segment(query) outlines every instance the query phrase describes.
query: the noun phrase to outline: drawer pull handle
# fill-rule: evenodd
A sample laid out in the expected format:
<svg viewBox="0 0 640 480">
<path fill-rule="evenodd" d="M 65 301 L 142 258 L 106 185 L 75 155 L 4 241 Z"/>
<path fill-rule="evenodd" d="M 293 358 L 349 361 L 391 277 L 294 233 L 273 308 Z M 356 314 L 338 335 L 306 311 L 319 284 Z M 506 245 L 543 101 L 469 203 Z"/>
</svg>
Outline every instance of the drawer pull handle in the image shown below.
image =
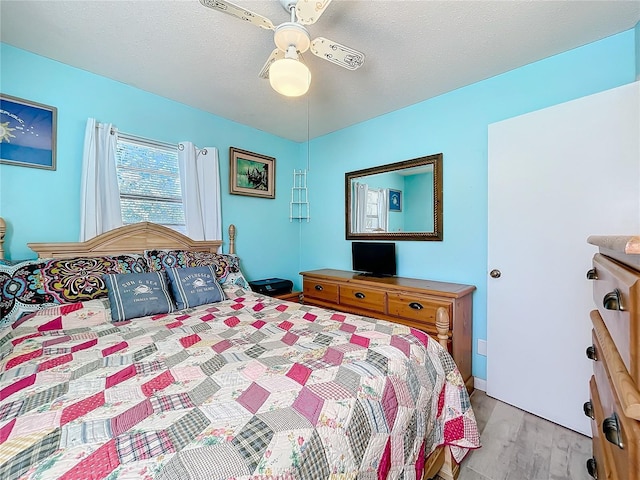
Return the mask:
<svg viewBox="0 0 640 480">
<path fill-rule="evenodd" d="M 588 270 L 586 276 L 587 279 L 592 280 L 597 280 L 598 278 L 597 273 L 595 268 L 591 268 L 593 269 Z"/>
<path fill-rule="evenodd" d="M 602 429 L 605 436 L 608 441 L 621 449 L 625 448 L 622 441 L 618 417 L 616 413 L 613 413 L 612 415 L 604 420 L 602 425 Z"/>
<path fill-rule="evenodd" d="M 597 352 L 595 346 L 596 345 L 590 345 L 586 350 L 586 354 L 587 358 L 592 359 L 590 360 L 597 361 L 598 359 Z"/>
<path fill-rule="evenodd" d="M 591 401 L 588 401 L 583 404 L 583 409 L 585 416 L 586 416 L 592 419 L 595 419 L 593 411 L 593 406 Z"/>
<path fill-rule="evenodd" d="M 592 457 L 587 460 L 586 464 L 586 468 L 589 475 L 596 480 L 597 480 L 598 477 L 597 472 L 596 462 L 595 458 Z"/>
<path fill-rule="evenodd" d="M 360 292 L 356 292 L 354 295 L 355 297 L 359 299 L 363 299 L 365 298 L 365 294 L 364 294 Z"/>
<path fill-rule="evenodd" d="M 323 286 L 321 285 L 315 285 L 315 290 L 320 291 L 324 290 L 323 289 Z"/>
<path fill-rule="evenodd" d="M 615 288 L 615 290 L 606 294 L 603 299 L 603 305 L 605 309 L 610 310 L 616 310 L 620 311 L 624 310 L 621 301 L 621 294 L 619 290 Z"/>
<path fill-rule="evenodd" d="M 417 310 L 421 310 L 424 308 L 423 305 L 417 302 L 412 302 L 409 304 L 410 308 Z"/>
</svg>

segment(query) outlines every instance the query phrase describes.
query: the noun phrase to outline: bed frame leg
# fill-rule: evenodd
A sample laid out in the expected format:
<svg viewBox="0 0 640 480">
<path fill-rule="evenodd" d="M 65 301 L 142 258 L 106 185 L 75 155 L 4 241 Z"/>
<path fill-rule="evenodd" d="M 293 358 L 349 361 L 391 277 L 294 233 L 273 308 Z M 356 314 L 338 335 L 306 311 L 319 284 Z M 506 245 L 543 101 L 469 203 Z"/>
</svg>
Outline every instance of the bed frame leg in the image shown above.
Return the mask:
<svg viewBox="0 0 640 480">
<path fill-rule="evenodd" d="M 444 480 L 457 480 L 459 473 L 460 468 L 453 458 L 450 450 L 447 446 L 445 449 L 445 458 L 444 463 L 441 469 L 438 473 L 439 477 Z"/>
<path fill-rule="evenodd" d="M 236 228 L 234 224 L 230 224 L 228 228 L 229 242 L 228 254 L 235 254 L 235 246 Z"/>
<path fill-rule="evenodd" d="M 439 343 L 449 352 L 449 344 L 451 337 L 449 329 L 450 324 L 450 320 L 449 315 L 447 309 L 443 307 L 439 307 L 436 312 L 436 328 L 438 333 L 437 338 Z"/>
<path fill-rule="evenodd" d="M 450 327 L 450 317 L 447 309 L 443 307 L 439 307 L 436 312 L 436 328 L 438 333 L 437 338 L 439 343 L 448 351 L 451 338 L 449 327 Z M 437 475 L 443 480 L 457 480 L 459 473 L 459 466 L 455 461 L 448 446 L 444 447 L 444 463 Z"/>
</svg>

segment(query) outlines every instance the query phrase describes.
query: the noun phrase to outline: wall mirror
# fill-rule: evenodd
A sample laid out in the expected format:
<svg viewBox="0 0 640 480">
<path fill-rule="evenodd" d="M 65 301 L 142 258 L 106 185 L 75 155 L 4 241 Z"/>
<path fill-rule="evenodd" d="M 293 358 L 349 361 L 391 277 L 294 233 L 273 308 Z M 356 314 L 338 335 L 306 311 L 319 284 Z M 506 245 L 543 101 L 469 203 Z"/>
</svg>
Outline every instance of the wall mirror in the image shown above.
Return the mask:
<svg viewBox="0 0 640 480">
<path fill-rule="evenodd" d="M 345 198 L 346 240 L 398 240 L 443 241 L 442 172 L 442 153 L 404 161 L 345 173 Z"/>
</svg>

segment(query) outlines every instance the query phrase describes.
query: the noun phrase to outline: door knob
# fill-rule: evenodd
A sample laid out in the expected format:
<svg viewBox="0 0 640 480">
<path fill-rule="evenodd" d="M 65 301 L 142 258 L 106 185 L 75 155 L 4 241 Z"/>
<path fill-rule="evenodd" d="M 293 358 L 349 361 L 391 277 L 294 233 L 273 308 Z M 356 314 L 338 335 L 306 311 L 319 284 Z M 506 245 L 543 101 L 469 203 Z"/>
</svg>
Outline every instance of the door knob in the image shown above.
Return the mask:
<svg viewBox="0 0 640 480">
<path fill-rule="evenodd" d="M 497 269 L 493 269 L 492 271 L 491 269 L 490 276 L 493 278 L 500 278 L 501 276 L 501 271 Z"/>
</svg>

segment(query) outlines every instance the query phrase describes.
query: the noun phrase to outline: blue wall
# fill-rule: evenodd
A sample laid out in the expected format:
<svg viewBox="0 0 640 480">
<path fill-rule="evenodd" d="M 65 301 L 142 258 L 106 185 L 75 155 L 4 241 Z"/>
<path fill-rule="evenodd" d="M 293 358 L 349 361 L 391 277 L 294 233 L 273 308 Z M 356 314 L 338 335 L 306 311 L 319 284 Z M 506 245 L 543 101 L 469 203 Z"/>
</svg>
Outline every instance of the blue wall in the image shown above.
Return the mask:
<svg viewBox="0 0 640 480">
<path fill-rule="evenodd" d="M 350 269 L 350 243 L 345 240 L 343 215 L 344 197 L 342 186 L 345 172 L 443 152 L 443 172 L 444 242 L 397 242 L 398 275 L 476 285 L 474 308 L 473 375 L 486 379 L 486 358 L 476 354 L 477 339 L 486 339 L 487 231 L 487 175 L 488 124 L 633 82 L 636 74 L 634 29 L 523 67 L 316 139 L 311 142 L 311 153 L 309 182 L 314 210 L 313 221 L 302 228 L 301 255 L 301 270 L 324 268 Z"/>
<path fill-rule="evenodd" d="M 310 153 L 308 182 L 312 222 L 290 223 L 287 216 L 292 169 L 307 167 L 307 145 L 291 142 L 148 93 L 5 45 L 0 45 L 2 92 L 58 107 L 58 169 L 54 172 L 0 164 L 0 213 L 8 222 L 7 248 L 11 258 L 33 257 L 26 241 L 77 241 L 79 229 L 79 198 L 82 146 L 86 118 L 92 116 L 101 121 L 115 123 L 122 131 L 169 142 L 190 140 L 200 146 L 217 146 L 220 151 L 222 187 L 223 224 L 238 224 L 238 248 L 246 275 L 252 279 L 274 276 L 290 278 L 300 287 L 299 271 L 325 267 L 351 269 L 350 243 L 344 239 L 344 172 L 443 152 L 444 242 L 397 242 L 398 275 L 477 285 L 474 297 L 474 344 L 473 375 L 486 379 L 486 358 L 475 354 L 477 339 L 486 337 L 487 205 L 487 126 L 492 123 L 635 81 L 637 70 L 636 36 L 640 36 L 640 27 L 515 70 L 313 140 L 308 148 Z M 276 200 L 270 200 L 228 195 L 228 146 L 234 146 L 277 157 Z"/>
<path fill-rule="evenodd" d="M 401 202 L 405 204 L 401 206 L 405 216 L 405 231 L 411 232 L 418 231 L 423 231 L 432 232 L 435 230 L 434 219 L 434 199 L 433 201 L 434 190 L 433 186 L 434 178 L 433 171 L 416 175 L 412 175 L 404 177 L 404 197 Z M 418 205 L 422 208 L 404 208 L 406 205 Z"/>
<path fill-rule="evenodd" d="M 299 225 L 289 222 L 289 201 L 293 168 L 297 167 L 300 150 L 298 144 L 146 92 L 139 89 L 50 60 L 4 44 L 0 44 L 2 93 L 57 107 L 58 111 L 57 138 L 57 169 L 53 171 L 0 164 L 0 214 L 8 223 L 6 243 L 7 257 L 14 259 L 32 258 L 36 255 L 26 246 L 27 242 L 78 241 L 79 233 L 81 167 L 85 126 L 88 117 L 114 124 L 123 132 L 172 143 L 188 140 L 201 147 L 218 147 L 221 169 L 223 229 L 232 222 L 238 226 L 237 246 L 247 278 L 254 279 L 276 276 L 287 277 L 298 272 Z M 276 157 L 276 200 L 233 195 L 228 194 L 229 159 L 228 152 L 230 145 L 266 155 Z M 266 255 L 266 252 L 282 252 L 282 255 Z"/>
</svg>

